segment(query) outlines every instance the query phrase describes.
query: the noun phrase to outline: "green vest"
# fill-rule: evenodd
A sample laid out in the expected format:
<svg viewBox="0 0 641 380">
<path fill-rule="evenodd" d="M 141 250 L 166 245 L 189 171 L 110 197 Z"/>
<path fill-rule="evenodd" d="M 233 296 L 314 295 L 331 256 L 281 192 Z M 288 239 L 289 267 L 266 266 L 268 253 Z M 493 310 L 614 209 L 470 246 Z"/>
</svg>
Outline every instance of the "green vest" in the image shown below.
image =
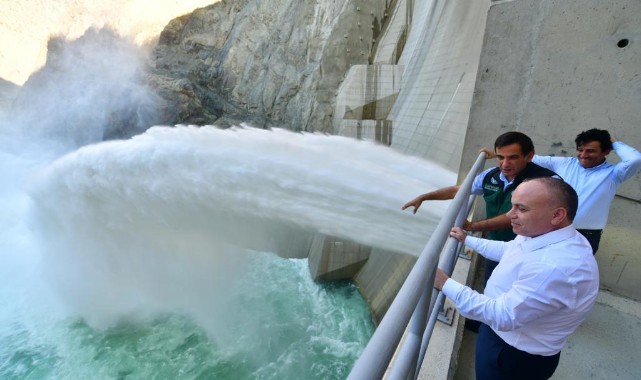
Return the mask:
<svg viewBox="0 0 641 380">
<path fill-rule="evenodd" d="M 517 175 L 512 183 L 504 189 L 504 183 L 500 177 L 500 168 L 496 167 L 485 175 L 482 182 L 483 195 L 486 205 L 486 218 L 492 218 L 507 213 L 512 207 L 511 200 L 511 196 L 514 189 L 524 180 L 529 178 L 558 176 L 556 173 L 533 163 L 528 163 L 524 170 Z M 501 241 L 508 241 L 512 240 L 516 237 L 511 228 L 506 229 L 489 231 L 487 235 L 487 239 Z"/>
</svg>

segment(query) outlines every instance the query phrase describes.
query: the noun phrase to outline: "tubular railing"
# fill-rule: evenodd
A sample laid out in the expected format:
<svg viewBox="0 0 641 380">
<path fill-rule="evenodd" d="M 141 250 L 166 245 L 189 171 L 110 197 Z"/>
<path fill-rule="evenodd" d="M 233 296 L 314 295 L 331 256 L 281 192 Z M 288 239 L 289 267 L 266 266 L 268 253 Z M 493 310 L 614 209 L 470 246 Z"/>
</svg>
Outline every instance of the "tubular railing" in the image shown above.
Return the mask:
<svg viewBox="0 0 641 380">
<path fill-rule="evenodd" d="M 468 212 L 471 199 L 470 194 L 474 178 L 484 167 L 486 153 L 481 153 L 463 182 L 443 217 L 438 224 L 394 300 L 359 358 L 354 365 L 348 378 L 350 380 L 367 380 L 382 379 L 389 367 L 388 379 L 415 379 L 419 371 L 443 297 L 435 297 L 439 292 L 433 289 L 434 278 L 437 265 L 449 275 L 452 273 L 457 255 L 456 252 L 461 248 L 457 240 L 448 236 L 452 226 L 461 226 Z M 407 327 L 408 332 L 400 348 L 399 343 Z M 389 366 L 398 346 L 398 353 L 393 365 Z"/>
</svg>

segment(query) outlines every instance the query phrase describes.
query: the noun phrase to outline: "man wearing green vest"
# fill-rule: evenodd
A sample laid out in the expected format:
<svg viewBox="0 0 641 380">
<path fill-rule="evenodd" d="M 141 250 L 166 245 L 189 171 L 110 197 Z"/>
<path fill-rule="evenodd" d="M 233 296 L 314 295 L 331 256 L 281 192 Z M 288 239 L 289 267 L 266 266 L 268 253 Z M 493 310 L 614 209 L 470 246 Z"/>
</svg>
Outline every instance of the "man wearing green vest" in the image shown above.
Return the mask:
<svg viewBox="0 0 641 380">
<path fill-rule="evenodd" d="M 534 155 L 534 148 L 532 140 L 525 134 L 513 131 L 502 134 L 496 140 L 494 145 L 498 166 L 484 171 L 475 178 L 471 190 L 472 194 L 482 195 L 486 205 L 486 219 L 471 222 L 465 221 L 463 228 L 468 231 L 476 231 L 487 232 L 487 238 L 491 240 L 506 241 L 512 240 L 517 236 L 513 233 L 510 221 L 506 214 L 511 208 L 511 196 L 513 191 L 524 179 L 540 177 L 559 177 L 556 173 L 531 162 Z M 453 199 L 460 186 L 451 186 L 423 194 L 405 204 L 402 208 L 414 207 L 415 214 L 424 200 L 444 200 Z M 492 272 L 498 263 L 494 261 L 486 260 L 485 269 L 485 283 L 489 278 Z"/>
</svg>

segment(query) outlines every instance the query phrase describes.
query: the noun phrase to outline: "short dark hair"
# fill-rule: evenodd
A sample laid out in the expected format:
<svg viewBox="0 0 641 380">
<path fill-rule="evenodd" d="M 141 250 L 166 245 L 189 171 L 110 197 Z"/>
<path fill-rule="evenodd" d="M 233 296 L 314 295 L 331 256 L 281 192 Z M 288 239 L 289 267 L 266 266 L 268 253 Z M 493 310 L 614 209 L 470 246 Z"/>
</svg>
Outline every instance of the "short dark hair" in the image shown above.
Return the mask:
<svg viewBox="0 0 641 380">
<path fill-rule="evenodd" d="M 576 145 L 577 149 L 582 145 L 590 142 L 595 141 L 599 142 L 602 150 L 604 151 L 608 151 L 613 149 L 610 133 L 606 130 L 594 129 L 589 129 L 591 130 L 584 131 L 578 134 L 575 140 Z"/>
<path fill-rule="evenodd" d="M 513 144 L 519 144 L 523 155 L 528 155 L 529 153 L 534 151 L 534 146 L 531 138 L 523 133 L 515 131 L 510 131 L 512 132 L 507 132 L 497 137 L 494 146 L 495 150 L 502 147 Z"/>
<path fill-rule="evenodd" d="M 558 202 L 558 206 L 565 208 L 567 211 L 567 218 L 572 222 L 577 213 L 578 205 L 578 196 L 575 190 L 568 183 L 561 179 L 552 177 L 538 177 L 536 178 L 532 178 L 525 181 L 540 181 L 550 192 L 553 199 Z"/>
</svg>

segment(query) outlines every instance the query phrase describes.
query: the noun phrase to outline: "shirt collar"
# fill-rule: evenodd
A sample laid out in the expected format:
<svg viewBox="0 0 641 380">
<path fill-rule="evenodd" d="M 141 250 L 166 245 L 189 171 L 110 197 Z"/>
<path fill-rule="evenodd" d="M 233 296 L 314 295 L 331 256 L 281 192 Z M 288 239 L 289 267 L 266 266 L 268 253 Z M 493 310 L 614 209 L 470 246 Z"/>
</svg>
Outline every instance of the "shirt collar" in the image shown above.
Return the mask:
<svg viewBox="0 0 641 380">
<path fill-rule="evenodd" d="M 552 244 L 557 243 L 566 239 L 573 237 L 576 232 L 574 225 L 570 225 L 560 229 L 552 231 L 534 238 L 522 236 L 517 237 L 520 241 L 523 252 L 529 252 L 534 251 L 548 245 Z"/>
<path fill-rule="evenodd" d="M 508 180 L 505 176 L 501 170 L 499 173 L 499 179 L 501 179 L 503 181 L 504 185 L 504 189 L 514 181 L 514 179 L 511 181 Z"/>
</svg>

